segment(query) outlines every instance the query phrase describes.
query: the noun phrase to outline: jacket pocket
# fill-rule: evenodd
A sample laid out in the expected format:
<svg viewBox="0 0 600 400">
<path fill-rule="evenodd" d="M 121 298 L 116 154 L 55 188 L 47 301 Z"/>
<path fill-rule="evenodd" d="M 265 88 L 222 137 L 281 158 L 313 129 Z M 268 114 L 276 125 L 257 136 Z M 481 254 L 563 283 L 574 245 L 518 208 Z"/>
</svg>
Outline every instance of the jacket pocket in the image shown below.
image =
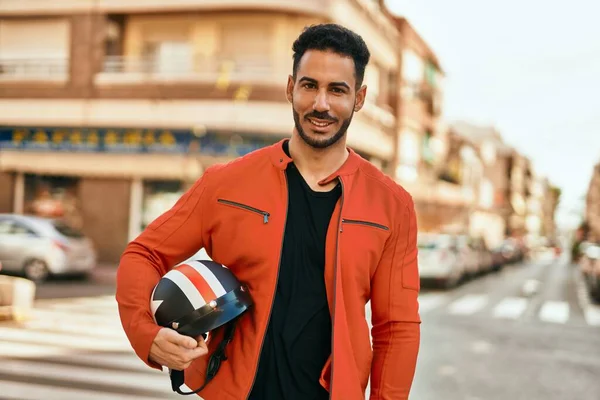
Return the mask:
<svg viewBox="0 0 600 400">
<path fill-rule="evenodd" d="M 242 203 L 232 201 L 223 199 L 217 199 L 217 202 L 226 205 L 230 206 L 258 214 L 263 216 L 263 222 L 264 224 L 268 223 L 270 213 Z"/>
<path fill-rule="evenodd" d="M 387 231 L 389 231 L 389 227 L 388 227 L 384 225 L 373 222 L 361 220 L 343 218 L 342 221 L 342 230 L 344 224 L 356 225 L 360 225 L 370 227 Z"/>
</svg>

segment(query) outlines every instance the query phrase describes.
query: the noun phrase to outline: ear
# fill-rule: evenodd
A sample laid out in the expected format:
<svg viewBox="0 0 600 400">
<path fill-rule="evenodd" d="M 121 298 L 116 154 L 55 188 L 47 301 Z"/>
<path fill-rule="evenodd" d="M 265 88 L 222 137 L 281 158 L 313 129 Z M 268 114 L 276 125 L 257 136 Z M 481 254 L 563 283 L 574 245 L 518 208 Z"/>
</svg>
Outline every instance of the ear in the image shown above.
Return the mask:
<svg viewBox="0 0 600 400">
<path fill-rule="evenodd" d="M 293 92 L 295 84 L 295 81 L 292 75 L 289 75 L 286 89 L 286 96 L 289 103 L 292 103 L 293 101 Z"/>
<path fill-rule="evenodd" d="M 361 110 L 364 104 L 367 92 L 367 87 L 368 86 L 364 85 L 356 92 L 354 111 L 357 112 Z"/>
</svg>

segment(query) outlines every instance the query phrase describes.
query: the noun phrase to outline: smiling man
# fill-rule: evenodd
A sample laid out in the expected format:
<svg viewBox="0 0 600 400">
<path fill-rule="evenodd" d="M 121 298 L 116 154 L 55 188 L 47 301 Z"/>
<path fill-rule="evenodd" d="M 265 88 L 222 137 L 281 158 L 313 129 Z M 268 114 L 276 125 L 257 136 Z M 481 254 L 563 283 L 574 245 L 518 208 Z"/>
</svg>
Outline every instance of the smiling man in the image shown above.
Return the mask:
<svg viewBox="0 0 600 400">
<path fill-rule="evenodd" d="M 199 394 L 206 400 L 226 399 L 279 400 L 311 399 L 362 400 L 371 377 L 371 400 L 399 400 L 408 398 L 416 366 L 420 337 L 418 305 L 419 279 L 417 263 L 416 222 L 413 200 L 405 190 L 346 146 L 346 135 L 354 114 L 362 108 L 368 90 L 362 83 L 370 55 L 362 37 L 339 25 L 325 24 L 308 27 L 293 44 L 294 58 L 292 75 L 288 78 L 287 97 L 292 106 L 294 127 L 291 138 L 257 151 L 228 164 L 211 167 L 173 208 L 153 222 L 126 250 L 119 267 L 117 297 L 125 331 L 138 355 L 150 366 L 185 369 L 187 387 L 202 387 L 209 355 L 216 351 L 224 334 L 221 329 L 212 333 L 209 342 L 187 340 L 169 329 L 155 326 L 148 305 L 153 286 L 168 270 L 204 247 L 214 260 L 227 266 L 249 288 L 255 307 L 238 319 L 237 331 L 227 348 L 228 357 L 215 377 Z M 364 307 L 370 299 L 372 311 L 372 350 Z"/>
</svg>

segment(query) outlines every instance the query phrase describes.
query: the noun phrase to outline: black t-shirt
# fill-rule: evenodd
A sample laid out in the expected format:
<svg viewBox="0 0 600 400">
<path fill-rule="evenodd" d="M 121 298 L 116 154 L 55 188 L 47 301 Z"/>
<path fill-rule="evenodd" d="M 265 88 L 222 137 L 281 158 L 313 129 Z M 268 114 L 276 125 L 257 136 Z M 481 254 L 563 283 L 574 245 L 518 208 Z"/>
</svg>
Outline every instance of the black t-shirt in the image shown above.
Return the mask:
<svg viewBox="0 0 600 400">
<path fill-rule="evenodd" d="M 254 386 L 249 400 L 315 400 L 328 399 L 328 393 L 319 383 L 320 374 L 331 352 L 331 318 L 328 307 L 324 277 L 325 249 L 326 234 L 334 208 L 341 194 L 340 185 L 328 192 L 316 192 L 311 189 L 292 162 L 286 170 L 289 200 L 279 277 L 270 320 L 267 330 Z M 284 150 L 289 154 L 286 141 Z"/>
</svg>

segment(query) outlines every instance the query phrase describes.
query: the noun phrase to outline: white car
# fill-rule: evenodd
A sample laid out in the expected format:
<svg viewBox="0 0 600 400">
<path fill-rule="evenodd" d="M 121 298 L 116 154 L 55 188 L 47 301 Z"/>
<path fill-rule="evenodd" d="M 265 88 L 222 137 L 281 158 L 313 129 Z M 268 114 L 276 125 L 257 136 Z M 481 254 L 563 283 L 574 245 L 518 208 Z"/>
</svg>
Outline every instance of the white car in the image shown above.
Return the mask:
<svg viewBox="0 0 600 400">
<path fill-rule="evenodd" d="M 465 267 L 464 258 L 457 246 L 457 239 L 454 235 L 448 234 L 433 234 L 425 233 L 418 236 L 418 261 L 420 278 L 424 280 L 431 280 L 440 285 L 446 288 L 450 288 L 456 285 L 462 278 L 465 273 Z"/>
<path fill-rule="evenodd" d="M 0 214 L 0 261 L 3 272 L 10 272 L 23 275 L 27 278 L 34 281 L 43 281 L 50 275 L 71 274 L 84 275 L 88 273 L 96 266 L 97 258 L 92 242 L 79 231 L 68 226 L 58 220 L 14 214 Z"/>
</svg>

